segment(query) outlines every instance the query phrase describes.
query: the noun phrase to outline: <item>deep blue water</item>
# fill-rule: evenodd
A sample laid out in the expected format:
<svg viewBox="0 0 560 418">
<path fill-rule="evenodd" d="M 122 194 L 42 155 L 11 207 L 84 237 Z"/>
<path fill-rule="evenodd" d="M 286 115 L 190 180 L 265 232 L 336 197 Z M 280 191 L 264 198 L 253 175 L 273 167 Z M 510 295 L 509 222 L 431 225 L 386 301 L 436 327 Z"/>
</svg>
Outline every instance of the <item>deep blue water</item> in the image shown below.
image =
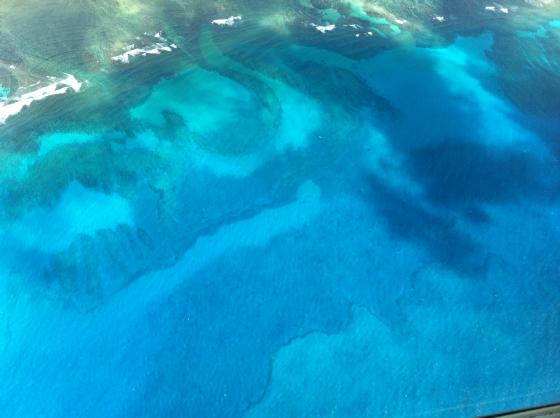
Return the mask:
<svg viewBox="0 0 560 418">
<path fill-rule="evenodd" d="M 339 19 L 336 29 L 323 33 L 308 24 L 317 16 L 296 17 L 287 35 L 256 12 L 229 26 L 209 23 L 211 19 L 229 17 L 231 7 L 180 30 L 176 21 L 162 34 L 178 46 L 168 53 L 132 57 L 128 63 L 114 62 L 101 69 L 77 71 L 82 88 L 35 102 L 0 126 L 2 170 L 0 181 L 0 417 L 466 417 L 560 401 L 560 58 L 558 18 L 550 13 L 523 30 L 492 19 L 468 30 L 450 1 L 446 9 L 457 21 L 441 32 L 431 14 L 424 23 L 436 33 L 414 42 L 417 32 L 378 16 L 369 21 L 354 8 L 344 17 L 323 9 L 323 24 Z M 363 25 L 361 32 L 343 23 Z"/>
</svg>

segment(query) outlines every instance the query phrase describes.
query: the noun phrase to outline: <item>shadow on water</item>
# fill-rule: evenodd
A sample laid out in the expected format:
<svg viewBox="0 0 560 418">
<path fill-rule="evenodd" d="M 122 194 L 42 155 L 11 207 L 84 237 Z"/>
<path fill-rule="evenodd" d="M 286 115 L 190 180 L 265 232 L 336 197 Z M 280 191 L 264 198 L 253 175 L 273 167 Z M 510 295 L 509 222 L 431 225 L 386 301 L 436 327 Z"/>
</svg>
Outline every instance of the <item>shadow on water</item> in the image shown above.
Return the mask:
<svg viewBox="0 0 560 418">
<path fill-rule="evenodd" d="M 538 160 L 532 155 L 512 148 L 502 149 L 486 146 L 475 142 L 457 141 L 443 141 L 443 142 L 412 151 L 407 156 L 407 164 L 410 175 L 422 184 L 427 198 L 434 203 L 450 209 L 461 208 L 488 203 L 510 203 L 530 198 L 556 199 L 560 191 L 558 182 L 553 179 L 558 176 L 557 168 Z"/>
<path fill-rule="evenodd" d="M 437 261 L 460 273 L 468 275 L 477 275 L 485 271 L 488 255 L 486 251 L 467 234 L 459 230 L 456 216 L 452 214 L 441 214 L 423 207 L 414 196 L 391 188 L 385 185 L 376 176 L 369 176 L 369 189 L 368 198 L 378 214 L 384 219 L 389 229 L 397 238 L 412 242 L 420 246 Z"/>
</svg>

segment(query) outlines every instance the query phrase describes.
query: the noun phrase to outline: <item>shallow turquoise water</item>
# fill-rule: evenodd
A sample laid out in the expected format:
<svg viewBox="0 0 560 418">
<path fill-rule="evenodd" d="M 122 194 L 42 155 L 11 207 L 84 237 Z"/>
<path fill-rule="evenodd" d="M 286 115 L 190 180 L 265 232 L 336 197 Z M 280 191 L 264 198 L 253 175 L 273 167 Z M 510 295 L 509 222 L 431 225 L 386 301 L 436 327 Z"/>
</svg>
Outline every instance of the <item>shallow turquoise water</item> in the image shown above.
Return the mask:
<svg viewBox="0 0 560 418">
<path fill-rule="evenodd" d="M 387 16 L 369 15 L 360 25 L 373 25 L 385 35 L 374 38 L 349 26 L 361 16 L 343 8 L 336 29 L 323 33 L 308 24 L 326 14 L 306 4 L 287 32 L 264 25 L 260 9 L 229 26 L 209 23 L 230 13 L 205 16 L 186 28 L 171 24 L 163 34 L 171 51 L 105 64 L 103 70 L 77 73 L 83 88 L 39 100 L 1 125 L 3 171 L 0 175 L 0 380 L 0 417 L 184 416 L 189 417 L 467 417 L 557 401 L 560 396 L 559 318 L 560 286 L 560 167 L 558 163 L 560 56 L 553 28 L 541 37 L 490 18 L 473 32 L 452 26 L 439 34 L 439 22 L 430 15 L 424 20 L 441 39 L 398 28 Z M 470 12 L 449 6 L 437 11 L 468 22 Z"/>
</svg>

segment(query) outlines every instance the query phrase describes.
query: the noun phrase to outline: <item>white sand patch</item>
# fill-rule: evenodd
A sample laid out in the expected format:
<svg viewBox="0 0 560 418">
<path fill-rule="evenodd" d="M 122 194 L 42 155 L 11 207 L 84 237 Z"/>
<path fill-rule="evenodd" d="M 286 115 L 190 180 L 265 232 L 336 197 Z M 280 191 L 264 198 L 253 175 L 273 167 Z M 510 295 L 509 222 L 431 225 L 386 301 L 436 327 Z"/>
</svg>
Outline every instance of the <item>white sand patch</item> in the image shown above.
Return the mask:
<svg viewBox="0 0 560 418">
<path fill-rule="evenodd" d="M 4 102 L 0 103 L 0 124 L 4 124 L 12 116 L 17 114 L 26 107 L 31 105 L 33 102 L 42 100 L 50 96 L 64 94 L 70 89 L 74 90 L 74 92 L 80 92 L 82 85 L 73 75 L 67 74 L 65 78 L 61 79 L 54 78 L 50 78 L 52 82 L 48 85 L 28 92 Z"/>
</svg>

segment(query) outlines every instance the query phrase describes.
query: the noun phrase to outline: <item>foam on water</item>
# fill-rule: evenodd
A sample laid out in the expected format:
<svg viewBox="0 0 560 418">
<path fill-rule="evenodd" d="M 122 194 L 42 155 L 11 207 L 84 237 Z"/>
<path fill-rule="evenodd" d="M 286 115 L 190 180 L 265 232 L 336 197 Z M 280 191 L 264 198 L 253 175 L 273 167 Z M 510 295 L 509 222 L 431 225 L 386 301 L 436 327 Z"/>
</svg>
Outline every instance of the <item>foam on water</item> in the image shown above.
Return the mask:
<svg viewBox="0 0 560 418">
<path fill-rule="evenodd" d="M 10 98 L 9 100 L 0 102 L 0 125 L 5 123 L 9 118 L 18 114 L 25 108 L 29 106 L 34 102 L 43 100 L 50 96 L 64 94 L 70 89 L 77 93 L 81 90 L 82 84 L 72 75 L 68 75 L 62 79 L 51 78 L 51 83 L 46 86 L 38 88 L 34 90 L 23 93 L 21 95 Z"/>
<path fill-rule="evenodd" d="M 242 20 L 242 16 L 230 16 L 229 18 L 217 19 L 212 20 L 211 23 L 215 25 L 222 26 L 232 26 L 236 23 L 234 22 L 240 21 Z"/>
<path fill-rule="evenodd" d="M 336 25 L 334 24 L 322 25 L 311 24 L 315 29 L 322 33 L 330 32 L 336 28 Z"/>
</svg>

